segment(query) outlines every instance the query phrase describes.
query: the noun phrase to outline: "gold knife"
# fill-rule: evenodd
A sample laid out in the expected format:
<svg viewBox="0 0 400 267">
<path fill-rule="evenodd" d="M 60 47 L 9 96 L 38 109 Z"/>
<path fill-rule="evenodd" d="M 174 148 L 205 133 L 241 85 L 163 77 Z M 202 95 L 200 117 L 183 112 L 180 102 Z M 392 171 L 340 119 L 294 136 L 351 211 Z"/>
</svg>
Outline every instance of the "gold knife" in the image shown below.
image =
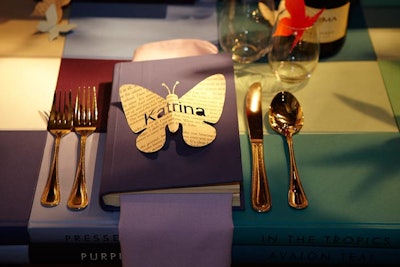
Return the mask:
<svg viewBox="0 0 400 267">
<path fill-rule="evenodd" d="M 253 209 L 258 212 L 268 212 L 271 208 L 271 199 L 264 161 L 263 140 L 263 132 L 262 103 L 261 84 L 258 82 L 254 82 L 250 87 L 247 93 L 245 102 L 246 106 L 246 113 L 252 153 L 252 170 L 251 193 L 251 201 Z"/>
</svg>

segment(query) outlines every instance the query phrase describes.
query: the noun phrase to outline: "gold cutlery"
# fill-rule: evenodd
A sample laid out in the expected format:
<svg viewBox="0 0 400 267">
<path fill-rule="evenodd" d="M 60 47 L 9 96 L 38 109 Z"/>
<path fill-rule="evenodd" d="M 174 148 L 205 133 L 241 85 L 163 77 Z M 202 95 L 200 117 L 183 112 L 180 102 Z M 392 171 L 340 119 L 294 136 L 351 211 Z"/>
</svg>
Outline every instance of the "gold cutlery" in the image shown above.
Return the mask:
<svg viewBox="0 0 400 267">
<path fill-rule="evenodd" d="M 288 195 L 288 202 L 291 207 L 298 209 L 305 209 L 308 205 L 308 201 L 302 186 L 294 154 L 293 141 L 292 136 L 300 131 L 304 122 L 303 110 L 295 96 L 288 92 L 284 91 L 277 94 L 272 100 L 269 111 L 269 123 L 274 130 L 284 136 L 286 139 L 289 151 L 290 165 L 290 181 Z"/>
<path fill-rule="evenodd" d="M 60 195 L 58 165 L 58 159 L 59 149 L 62 137 L 71 132 L 73 125 L 73 117 L 72 102 L 71 91 L 67 92 L 55 91 L 53 102 L 48 121 L 47 129 L 55 138 L 53 156 L 48 178 L 43 192 L 41 198 L 41 205 L 48 207 L 53 207 L 58 205 L 60 201 Z"/>
<path fill-rule="evenodd" d="M 80 146 L 79 161 L 72 189 L 68 201 L 68 208 L 75 210 L 80 210 L 86 208 L 88 204 L 85 169 L 85 155 L 86 141 L 89 135 L 91 135 L 96 129 L 98 117 L 98 113 L 96 93 L 96 88 L 85 88 L 81 91 L 79 87 L 76 98 L 74 118 L 74 129 L 77 134 L 80 135 Z"/>
<path fill-rule="evenodd" d="M 261 92 L 261 84 L 257 82 L 250 86 L 246 96 L 246 114 L 247 118 L 250 142 L 251 142 L 252 160 L 252 171 L 251 194 L 252 208 L 258 212 L 268 212 L 271 208 L 271 200 L 268 182 L 265 168 L 263 146 L 263 125 L 261 101 L 262 101 Z"/>
</svg>

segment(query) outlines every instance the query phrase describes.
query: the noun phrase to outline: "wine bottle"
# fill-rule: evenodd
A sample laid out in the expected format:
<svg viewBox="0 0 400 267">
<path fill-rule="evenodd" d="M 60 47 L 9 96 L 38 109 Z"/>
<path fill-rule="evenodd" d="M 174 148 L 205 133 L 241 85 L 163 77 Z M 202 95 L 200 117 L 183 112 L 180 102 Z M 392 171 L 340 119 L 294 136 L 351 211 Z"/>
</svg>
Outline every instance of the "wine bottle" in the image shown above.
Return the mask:
<svg viewBox="0 0 400 267">
<path fill-rule="evenodd" d="M 346 37 L 348 20 L 350 5 L 350 0 L 305 0 L 306 8 L 310 11 L 314 13 L 323 8 L 325 8 L 324 12 L 321 15 L 318 22 L 319 28 L 320 50 L 320 58 L 324 58 L 332 56 L 339 52 L 343 46 L 345 42 Z"/>
</svg>

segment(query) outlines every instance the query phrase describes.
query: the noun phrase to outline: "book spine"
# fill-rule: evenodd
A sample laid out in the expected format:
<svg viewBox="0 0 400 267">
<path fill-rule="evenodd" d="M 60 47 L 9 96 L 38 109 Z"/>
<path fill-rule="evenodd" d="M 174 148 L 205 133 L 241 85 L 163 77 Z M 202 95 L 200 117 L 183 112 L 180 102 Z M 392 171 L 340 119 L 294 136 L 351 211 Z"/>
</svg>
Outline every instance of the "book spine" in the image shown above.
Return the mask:
<svg viewBox="0 0 400 267">
<path fill-rule="evenodd" d="M 234 245 L 232 248 L 232 265 L 245 264 L 248 266 L 252 264 L 295 263 L 334 264 L 394 264 L 400 262 L 400 249 L 364 248 L 324 247 L 294 246 L 240 246 Z M 41 264 L 45 263 L 49 264 L 62 263 L 100 263 L 104 264 L 111 263 L 120 263 L 122 255 L 119 244 L 81 244 L 77 245 L 65 244 L 43 243 L 41 244 L 31 244 L 29 250 L 31 263 Z"/>
<path fill-rule="evenodd" d="M 0 245 L 0 264 L 25 264 L 29 263 L 29 257 L 28 246 L 27 244 L 25 245 Z"/>
<path fill-rule="evenodd" d="M 70 229 L 66 228 L 36 228 L 30 229 L 30 243 L 51 243 L 78 244 L 76 245 L 83 244 L 95 245 L 98 244 L 119 244 L 119 236 L 117 227 L 113 228 L 104 228 L 99 229 L 93 228 L 89 229 L 81 228 L 74 228 Z"/>
<path fill-rule="evenodd" d="M 235 264 L 255 264 L 260 265 L 278 263 L 298 263 L 335 265 L 340 264 L 398 264 L 400 261 L 400 249 L 368 248 L 328 247 L 289 246 L 232 246 L 232 262 Z"/>
<path fill-rule="evenodd" d="M 8 226 L 0 226 L 0 246 L 7 245 L 26 245 L 28 242 L 29 238 L 27 228 L 28 228 L 26 223 L 14 221 L 15 225 L 15 226 L 10 225 Z M 6 222 L 7 224 L 11 224 L 11 222 Z M 0 224 L 2 223 L 1 221 Z"/>
<path fill-rule="evenodd" d="M 109 263 L 121 263 L 121 251 L 119 243 L 115 244 L 76 244 L 54 243 L 31 243 L 29 246 L 29 253 L 30 263 L 35 264 L 57 264 L 55 263 L 63 264 L 86 263 L 106 264 Z"/>
<path fill-rule="evenodd" d="M 358 226 L 354 226 L 345 228 L 341 227 L 326 227 L 322 228 L 316 227 L 308 227 L 304 228 L 288 227 L 277 228 L 271 227 L 243 227 L 235 224 L 233 239 L 233 245 L 253 245 L 276 246 L 305 246 L 340 247 L 385 248 L 400 249 L 400 229 L 393 229 L 389 227 L 374 227 L 374 228 Z"/>
<path fill-rule="evenodd" d="M 338 227 L 334 228 L 305 228 L 285 227 L 281 228 L 265 227 L 247 227 L 235 225 L 233 236 L 233 245 L 252 245 L 275 246 L 312 246 L 335 247 L 353 247 L 396 248 L 400 249 L 400 229 L 383 228 L 342 228 Z M 85 243 L 89 244 L 104 243 L 118 243 L 119 239 L 118 226 L 113 226 L 98 228 L 94 227 L 88 228 L 65 228 L 61 227 L 55 228 L 29 228 L 30 241 L 34 243 L 67 243 L 78 244 Z"/>
</svg>

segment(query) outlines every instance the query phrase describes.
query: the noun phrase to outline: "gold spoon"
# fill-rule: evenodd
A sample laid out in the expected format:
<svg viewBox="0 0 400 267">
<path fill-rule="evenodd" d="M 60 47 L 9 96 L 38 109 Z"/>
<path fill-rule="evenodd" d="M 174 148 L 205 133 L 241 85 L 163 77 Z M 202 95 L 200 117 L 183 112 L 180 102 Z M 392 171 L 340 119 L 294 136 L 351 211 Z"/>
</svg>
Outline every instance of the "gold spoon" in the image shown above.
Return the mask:
<svg viewBox="0 0 400 267">
<path fill-rule="evenodd" d="M 308 201 L 305 193 L 303 189 L 297 167 L 294 153 L 292 136 L 298 132 L 299 132 L 303 125 L 304 121 L 303 110 L 298 101 L 293 94 L 283 91 L 276 94 L 271 103 L 268 116 L 271 127 L 277 132 L 284 136 L 286 139 L 289 151 L 290 163 L 290 181 L 288 195 L 288 202 L 291 207 L 298 209 L 305 209 L 308 205 Z"/>
</svg>

